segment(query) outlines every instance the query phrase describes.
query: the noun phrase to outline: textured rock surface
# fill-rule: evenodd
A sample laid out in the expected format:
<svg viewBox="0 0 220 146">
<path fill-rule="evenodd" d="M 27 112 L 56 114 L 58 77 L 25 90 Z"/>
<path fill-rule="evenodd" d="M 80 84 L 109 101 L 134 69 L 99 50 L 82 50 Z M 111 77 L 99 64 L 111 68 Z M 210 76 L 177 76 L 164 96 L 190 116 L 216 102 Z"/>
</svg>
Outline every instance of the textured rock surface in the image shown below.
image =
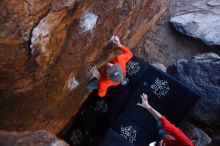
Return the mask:
<svg viewBox="0 0 220 146">
<path fill-rule="evenodd" d="M 169 0 L 169 2 L 166 11 L 153 27 L 146 33 L 138 44 L 133 50 L 134 54 L 138 56 L 145 59 L 147 61 L 151 63 L 158 62 L 163 64 L 167 67 L 177 62 L 177 60 L 181 59 L 182 58 L 190 58 L 200 53 L 214 52 L 218 54 L 220 54 L 220 49 L 216 48 L 211 48 L 199 40 L 197 39 L 193 39 L 190 37 L 186 37 L 186 36 L 179 33 L 173 29 L 171 27 L 169 23 L 170 18 L 174 17 L 174 16 L 183 14 L 188 13 L 192 10 L 200 11 L 198 10 L 201 10 L 194 5 L 194 4 L 203 1 L 201 0 Z"/>
<path fill-rule="evenodd" d="M 203 0 L 193 4 L 193 6 L 196 8 L 189 11 L 192 11 L 184 14 L 182 14 L 178 15 L 170 19 L 170 22 L 173 27 L 179 32 L 185 35 L 195 38 L 199 39 L 209 46 L 220 47 L 220 8 L 219 1 L 211 0 Z"/>
<path fill-rule="evenodd" d="M 209 144 L 211 144 L 212 140 L 203 130 L 195 126 L 189 122 L 187 122 L 185 121 L 180 127 L 184 132 L 192 141 L 195 146 L 205 146 Z"/>
<path fill-rule="evenodd" d="M 219 100 L 220 94 L 220 58 L 217 54 L 213 53 L 206 53 L 197 55 L 190 59 L 181 59 L 173 66 L 168 68 L 168 73 L 169 73 L 178 79 L 190 88 L 202 96 L 194 107 L 189 113 L 187 117 L 182 122 L 180 126 L 187 135 L 193 140 L 194 144 L 199 146 L 204 145 L 216 146 L 220 145 L 219 134 L 220 136 L 220 120 L 219 116 L 220 106 Z"/>
<path fill-rule="evenodd" d="M 213 6 L 220 6 L 220 1 L 218 0 L 209 0 L 208 3 L 208 5 Z"/>
<path fill-rule="evenodd" d="M 165 66 L 163 64 L 159 63 L 152 63 L 154 64 L 150 64 L 157 68 L 163 71 L 164 72 L 168 71 L 167 70 Z"/>
<path fill-rule="evenodd" d="M 220 115 L 219 117 L 220 106 L 220 58 L 217 54 L 211 53 L 205 53 L 207 54 L 198 55 L 191 59 L 180 59 L 176 65 L 177 69 L 177 78 L 181 80 L 184 84 L 191 88 L 199 94 L 201 95 L 201 98 L 193 109 L 192 112 L 193 117 L 198 120 L 206 124 L 219 124 L 220 122 Z"/>
<path fill-rule="evenodd" d="M 123 43 L 130 48 L 134 47 L 143 35 L 155 22 L 158 18 L 165 10 L 167 1 L 165 0 L 159 0 L 155 1 L 151 0 L 120 0 L 108 1 L 102 0 L 98 1 L 86 0 L 23 0 L 19 1 L 13 0 L 2 0 L 0 3 L 1 14 L 0 15 L 0 81 L 0 129 L 9 130 L 18 130 L 23 131 L 28 130 L 45 129 L 55 134 L 59 132 L 75 114 L 89 93 L 86 89 L 86 81 L 87 83 L 86 71 L 93 65 L 101 66 L 118 51 L 107 48 L 106 45 L 113 34 L 117 35 L 121 38 Z"/>
<path fill-rule="evenodd" d="M 69 146 L 67 143 L 61 140 L 60 140 L 55 136 L 45 131 L 42 130 L 31 133 L 29 132 L 12 132 L 0 131 L 0 145 L 3 146 L 39 146 Z"/>
</svg>

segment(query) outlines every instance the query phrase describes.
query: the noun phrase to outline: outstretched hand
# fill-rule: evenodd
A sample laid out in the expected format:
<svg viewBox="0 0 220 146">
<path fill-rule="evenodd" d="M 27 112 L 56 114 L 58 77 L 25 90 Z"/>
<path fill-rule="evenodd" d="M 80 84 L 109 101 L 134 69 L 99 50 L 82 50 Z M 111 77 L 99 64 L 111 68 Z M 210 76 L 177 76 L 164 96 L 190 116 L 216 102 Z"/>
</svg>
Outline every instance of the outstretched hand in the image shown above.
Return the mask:
<svg viewBox="0 0 220 146">
<path fill-rule="evenodd" d="M 111 39 L 111 42 L 117 46 L 117 47 L 121 47 L 122 45 L 121 44 L 118 36 L 113 35 Z"/>
<path fill-rule="evenodd" d="M 141 96 L 142 100 L 142 103 L 138 103 L 136 104 L 142 107 L 147 109 L 157 120 L 161 119 L 162 115 L 157 111 L 150 106 L 148 100 L 148 96 L 147 95 L 143 93 Z"/>
<path fill-rule="evenodd" d="M 148 96 L 144 93 L 141 95 L 142 103 L 138 103 L 136 104 L 144 108 L 148 109 L 152 106 L 150 106 L 148 100 Z"/>
</svg>

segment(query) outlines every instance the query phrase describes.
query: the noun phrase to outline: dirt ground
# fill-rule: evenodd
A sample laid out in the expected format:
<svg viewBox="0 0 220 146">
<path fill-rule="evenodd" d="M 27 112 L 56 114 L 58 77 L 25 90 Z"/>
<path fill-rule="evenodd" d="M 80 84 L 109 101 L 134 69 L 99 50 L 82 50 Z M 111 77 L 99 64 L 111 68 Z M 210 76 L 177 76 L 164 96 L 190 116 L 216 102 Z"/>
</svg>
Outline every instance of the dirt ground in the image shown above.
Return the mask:
<svg viewBox="0 0 220 146">
<path fill-rule="evenodd" d="M 161 63 L 165 65 L 166 67 L 171 65 L 177 62 L 177 60 L 184 58 L 190 58 L 193 56 L 201 53 L 212 52 L 216 53 L 220 55 L 220 48 L 213 49 L 208 47 L 198 40 L 185 36 L 182 35 L 177 32 L 171 27 L 169 23 L 169 19 L 174 16 L 177 15 L 189 12 L 191 11 L 189 10 L 196 11 L 192 6 L 195 2 L 202 2 L 199 0 L 170 0 L 166 11 L 163 16 L 160 17 L 160 18 L 152 29 L 145 34 L 143 38 L 138 45 L 134 48 L 131 50 L 135 53 L 134 54 L 142 58 L 143 58 L 151 63 Z M 206 0 L 201 0 L 204 1 Z"/>
</svg>

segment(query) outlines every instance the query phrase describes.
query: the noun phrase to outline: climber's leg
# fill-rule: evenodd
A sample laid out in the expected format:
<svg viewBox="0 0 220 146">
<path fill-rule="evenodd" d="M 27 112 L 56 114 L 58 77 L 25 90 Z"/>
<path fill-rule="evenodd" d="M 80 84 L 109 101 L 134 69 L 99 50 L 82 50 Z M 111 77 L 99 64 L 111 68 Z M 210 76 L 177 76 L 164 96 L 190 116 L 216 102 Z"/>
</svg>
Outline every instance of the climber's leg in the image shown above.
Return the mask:
<svg viewBox="0 0 220 146">
<path fill-rule="evenodd" d="M 94 79 L 90 81 L 89 82 L 87 86 L 87 89 L 91 90 L 98 89 L 98 81 L 95 79 Z"/>
</svg>

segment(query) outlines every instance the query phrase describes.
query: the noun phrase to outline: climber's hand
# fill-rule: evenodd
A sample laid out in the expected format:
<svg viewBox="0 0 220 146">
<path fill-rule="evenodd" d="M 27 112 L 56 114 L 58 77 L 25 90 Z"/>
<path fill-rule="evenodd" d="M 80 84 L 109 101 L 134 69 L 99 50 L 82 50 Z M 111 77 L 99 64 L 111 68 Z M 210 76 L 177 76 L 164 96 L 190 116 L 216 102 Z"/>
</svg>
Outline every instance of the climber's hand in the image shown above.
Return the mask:
<svg viewBox="0 0 220 146">
<path fill-rule="evenodd" d="M 113 35 L 111 39 L 111 42 L 117 46 L 117 47 L 121 47 L 122 46 L 118 37 L 118 36 Z"/>
<path fill-rule="evenodd" d="M 97 78 L 98 81 L 100 78 L 100 72 L 95 68 L 93 68 L 92 72 L 92 76 L 96 78 Z"/>
</svg>

